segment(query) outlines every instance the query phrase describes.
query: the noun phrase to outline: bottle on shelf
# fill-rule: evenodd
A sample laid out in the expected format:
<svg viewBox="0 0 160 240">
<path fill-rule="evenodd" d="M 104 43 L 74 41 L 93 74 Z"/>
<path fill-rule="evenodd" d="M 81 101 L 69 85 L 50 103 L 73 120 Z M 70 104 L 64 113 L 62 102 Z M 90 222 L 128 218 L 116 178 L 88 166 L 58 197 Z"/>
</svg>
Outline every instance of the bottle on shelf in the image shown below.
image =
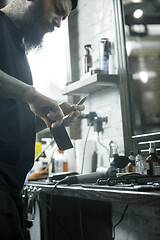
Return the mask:
<svg viewBox="0 0 160 240">
<path fill-rule="evenodd" d="M 143 158 L 141 154 L 141 152 L 139 149 L 138 152 L 135 158 L 135 172 L 140 174 L 144 175 L 144 165 Z"/>
<path fill-rule="evenodd" d="M 36 142 L 35 145 L 35 160 L 38 156 L 42 151 L 42 142 Z"/>
<path fill-rule="evenodd" d="M 62 151 L 58 149 L 56 153 L 55 154 L 54 160 L 55 162 L 55 173 L 58 173 L 63 172 L 63 167 L 64 155 L 64 151 Z"/>
<path fill-rule="evenodd" d="M 109 72 L 109 57 L 111 54 L 111 43 L 108 38 L 101 38 L 99 47 L 100 59 L 100 69 L 104 71 L 104 72 L 108 74 Z"/>
<path fill-rule="evenodd" d="M 52 158 L 51 161 L 49 168 L 49 174 L 55 173 L 55 160 L 53 156 L 50 158 Z"/>
<path fill-rule="evenodd" d="M 160 163 L 160 150 L 158 148 L 156 151 L 157 158 L 158 157 Z"/>
<path fill-rule="evenodd" d="M 68 172 L 68 163 L 67 156 L 64 155 L 63 162 L 63 172 Z"/>
<path fill-rule="evenodd" d="M 85 55 L 84 56 L 84 68 L 83 66 L 84 70 L 84 74 L 88 72 L 89 72 L 89 70 L 92 66 L 92 57 L 90 53 L 90 49 L 92 49 L 92 45 L 90 44 L 85 45 L 84 47 L 86 51 Z"/>
<path fill-rule="evenodd" d="M 98 155 L 96 151 L 94 151 L 92 155 L 92 172 L 96 172 L 97 166 Z"/>
<path fill-rule="evenodd" d="M 153 142 L 151 142 L 149 148 L 149 154 L 147 158 L 146 157 L 147 169 L 147 174 L 150 175 L 155 175 L 155 172 L 156 166 L 159 166 L 159 159 L 156 154 L 156 152 L 155 143 Z"/>
<path fill-rule="evenodd" d="M 118 146 L 116 142 L 113 140 L 111 140 L 109 144 L 110 150 L 109 161 L 112 162 L 115 158 L 119 156 L 118 150 Z"/>
<path fill-rule="evenodd" d="M 135 172 L 135 157 L 133 152 L 132 150 L 129 157 L 130 161 L 128 165 L 128 172 Z"/>
<path fill-rule="evenodd" d="M 65 152 L 58 149 L 54 157 L 54 169 L 55 173 L 66 172 L 68 172 L 68 162 L 67 158 L 64 153 Z"/>
</svg>

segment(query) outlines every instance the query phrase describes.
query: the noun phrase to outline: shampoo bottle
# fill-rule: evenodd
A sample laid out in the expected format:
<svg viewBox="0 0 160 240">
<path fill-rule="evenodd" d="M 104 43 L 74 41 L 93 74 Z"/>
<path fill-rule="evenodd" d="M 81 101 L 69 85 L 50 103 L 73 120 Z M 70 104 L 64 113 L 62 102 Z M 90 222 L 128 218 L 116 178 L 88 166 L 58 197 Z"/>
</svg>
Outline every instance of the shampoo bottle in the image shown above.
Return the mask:
<svg viewBox="0 0 160 240">
<path fill-rule="evenodd" d="M 84 46 L 86 52 L 84 56 L 84 74 L 88 72 L 89 72 L 89 70 L 92 66 L 92 57 L 90 53 L 90 49 L 92 49 L 91 44 L 88 44 Z"/>
<path fill-rule="evenodd" d="M 146 157 L 147 170 L 147 174 L 150 175 L 155 175 L 155 170 L 156 166 L 160 165 L 159 164 L 159 160 L 156 154 L 156 151 L 155 144 L 156 143 L 152 142 L 150 144 L 149 150 L 149 154 L 147 158 Z"/>
<path fill-rule="evenodd" d="M 111 54 L 111 42 L 107 39 L 109 38 L 101 38 L 100 43 L 100 47 L 99 51 L 100 55 L 100 69 L 104 71 L 104 72 L 108 74 L 109 72 L 109 57 Z"/>
</svg>

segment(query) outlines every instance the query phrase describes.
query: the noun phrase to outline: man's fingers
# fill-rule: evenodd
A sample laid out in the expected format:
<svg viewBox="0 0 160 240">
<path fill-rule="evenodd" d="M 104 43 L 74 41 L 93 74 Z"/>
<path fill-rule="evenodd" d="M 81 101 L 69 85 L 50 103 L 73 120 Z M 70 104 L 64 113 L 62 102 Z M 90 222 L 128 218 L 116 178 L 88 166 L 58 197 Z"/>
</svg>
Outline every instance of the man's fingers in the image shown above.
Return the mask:
<svg viewBox="0 0 160 240">
<path fill-rule="evenodd" d="M 72 110 L 72 108 L 70 104 L 66 102 L 63 102 L 60 104 L 59 105 L 63 112 L 65 116 L 69 114 Z"/>
<path fill-rule="evenodd" d="M 58 120 L 53 122 L 54 121 L 52 121 L 48 118 L 43 118 L 43 121 L 46 123 L 47 127 L 51 128 L 50 127 L 52 128 L 60 126 L 62 122 L 62 120 Z"/>
<path fill-rule="evenodd" d="M 72 111 L 69 115 L 69 117 L 73 118 L 74 116 L 75 118 L 79 116 L 81 112 L 78 110 L 74 111 Z"/>
<path fill-rule="evenodd" d="M 51 121 L 50 120 L 46 118 L 42 118 L 42 119 L 45 123 L 47 127 L 50 127 L 51 125 Z"/>
<path fill-rule="evenodd" d="M 86 108 L 85 107 L 82 103 L 82 105 L 74 105 L 76 104 L 72 105 L 72 110 L 75 111 L 77 110 L 82 111 Z"/>
<path fill-rule="evenodd" d="M 60 113 L 49 112 L 47 115 L 48 118 L 53 121 L 59 121 L 60 120 L 61 121 L 63 119 L 64 115 L 61 111 Z"/>
<path fill-rule="evenodd" d="M 61 125 L 62 121 L 55 121 L 57 122 L 52 122 L 51 127 L 52 128 L 53 128 L 57 127 Z"/>
<path fill-rule="evenodd" d="M 82 110 L 83 111 L 85 108 L 85 106 L 83 105 L 72 105 L 72 111 L 69 115 L 69 117 L 76 116 L 77 118 L 80 114 Z"/>
<path fill-rule="evenodd" d="M 49 127 L 53 127 L 51 128 L 58 127 L 62 123 L 64 115 L 61 109 L 59 108 L 57 108 L 56 111 L 50 110 L 49 111 L 46 116 L 48 120 L 46 120 L 48 124 L 48 122 L 50 122 L 49 125 Z"/>
<path fill-rule="evenodd" d="M 63 112 L 65 116 L 72 113 L 73 112 L 77 110 L 82 111 L 86 108 L 85 107 L 82 103 L 82 105 L 79 105 L 75 104 L 71 105 L 68 103 L 64 102 L 59 105 Z"/>
</svg>

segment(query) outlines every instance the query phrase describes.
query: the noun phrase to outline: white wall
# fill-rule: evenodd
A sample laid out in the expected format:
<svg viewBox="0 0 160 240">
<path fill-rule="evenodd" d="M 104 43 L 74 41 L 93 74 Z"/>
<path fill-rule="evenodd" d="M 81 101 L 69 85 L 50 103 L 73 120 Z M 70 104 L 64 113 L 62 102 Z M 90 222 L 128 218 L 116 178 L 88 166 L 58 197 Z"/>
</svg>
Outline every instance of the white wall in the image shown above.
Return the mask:
<svg viewBox="0 0 160 240">
<path fill-rule="evenodd" d="M 93 66 L 98 68 L 99 64 L 99 41 L 101 37 L 106 37 L 112 42 L 116 45 L 115 40 L 115 33 L 114 16 L 112 2 L 111 0 L 93 0 L 89 1 L 83 0 L 79 0 L 78 9 L 74 11 L 71 15 L 69 19 L 70 33 L 70 47 L 71 51 L 72 73 L 72 80 L 74 81 L 78 80 L 82 77 L 83 73 L 83 56 L 85 52 L 84 47 L 85 44 L 92 44 L 93 50 L 95 51 L 91 52 L 93 60 Z M 104 124 L 104 132 L 100 134 L 100 139 L 103 144 L 109 149 L 109 143 L 111 140 L 115 140 L 119 147 L 119 151 L 122 155 L 124 151 L 123 137 L 122 122 L 120 100 L 119 90 L 118 87 L 111 87 L 109 88 L 105 88 L 90 95 L 87 102 L 85 103 L 86 109 L 85 111 L 86 113 L 95 111 L 99 116 L 103 117 L 107 115 L 109 116 L 109 123 Z M 99 167 L 102 161 L 104 166 L 109 166 L 109 154 L 105 148 L 98 144 L 97 137 L 97 133 L 93 131 L 92 127 L 88 139 L 95 139 L 97 142 L 99 162 Z M 82 138 L 85 138 L 87 131 L 87 121 L 83 119 L 81 127 L 81 134 Z M 116 59 L 115 60 L 115 66 L 117 66 Z"/>
</svg>

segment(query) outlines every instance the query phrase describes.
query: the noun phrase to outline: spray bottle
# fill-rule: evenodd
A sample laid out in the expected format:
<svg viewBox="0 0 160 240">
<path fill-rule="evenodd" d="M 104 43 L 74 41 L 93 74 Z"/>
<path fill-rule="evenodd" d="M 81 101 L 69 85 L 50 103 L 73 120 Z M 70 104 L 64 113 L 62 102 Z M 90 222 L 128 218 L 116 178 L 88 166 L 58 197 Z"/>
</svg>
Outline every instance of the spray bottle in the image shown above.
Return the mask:
<svg viewBox="0 0 160 240">
<path fill-rule="evenodd" d="M 90 49 L 92 49 L 91 44 L 88 44 L 84 46 L 84 47 L 86 51 L 85 55 L 84 56 L 84 74 L 88 72 L 89 72 L 89 70 L 92 66 L 92 57 L 90 53 Z"/>
</svg>

